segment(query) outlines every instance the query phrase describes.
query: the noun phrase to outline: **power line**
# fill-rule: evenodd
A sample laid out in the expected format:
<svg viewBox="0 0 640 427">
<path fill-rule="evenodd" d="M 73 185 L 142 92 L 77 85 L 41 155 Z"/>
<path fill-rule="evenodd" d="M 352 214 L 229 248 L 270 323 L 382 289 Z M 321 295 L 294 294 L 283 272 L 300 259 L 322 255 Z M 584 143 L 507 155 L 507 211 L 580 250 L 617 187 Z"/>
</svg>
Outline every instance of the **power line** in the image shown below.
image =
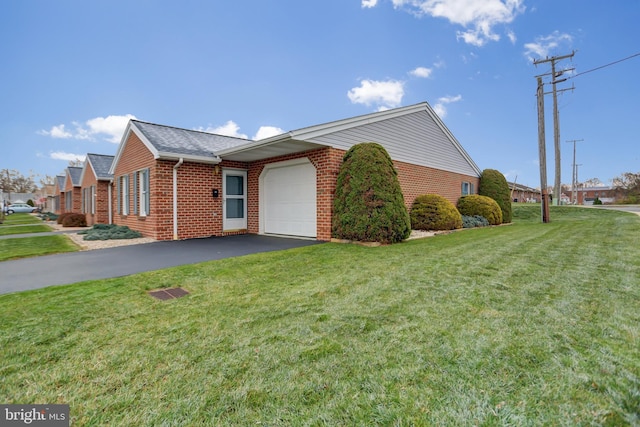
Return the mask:
<svg viewBox="0 0 640 427">
<path fill-rule="evenodd" d="M 567 79 L 573 78 L 598 70 L 614 65 L 627 60 L 631 59 L 635 57 L 640 56 L 640 52 L 630 56 L 610 63 L 591 69 L 577 74 L 569 77 Z"/>
</svg>

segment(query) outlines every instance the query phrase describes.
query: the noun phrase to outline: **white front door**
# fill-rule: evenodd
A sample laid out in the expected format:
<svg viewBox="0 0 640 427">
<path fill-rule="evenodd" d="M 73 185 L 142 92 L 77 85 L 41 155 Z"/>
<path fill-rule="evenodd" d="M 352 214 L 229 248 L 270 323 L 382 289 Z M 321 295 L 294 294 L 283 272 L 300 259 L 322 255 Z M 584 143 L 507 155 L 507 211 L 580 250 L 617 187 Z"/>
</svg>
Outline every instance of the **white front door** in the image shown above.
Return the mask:
<svg viewBox="0 0 640 427">
<path fill-rule="evenodd" d="M 228 170 L 223 170 L 223 231 L 247 230 L 247 199 L 246 195 L 247 189 L 247 175 L 246 171 Z"/>
</svg>

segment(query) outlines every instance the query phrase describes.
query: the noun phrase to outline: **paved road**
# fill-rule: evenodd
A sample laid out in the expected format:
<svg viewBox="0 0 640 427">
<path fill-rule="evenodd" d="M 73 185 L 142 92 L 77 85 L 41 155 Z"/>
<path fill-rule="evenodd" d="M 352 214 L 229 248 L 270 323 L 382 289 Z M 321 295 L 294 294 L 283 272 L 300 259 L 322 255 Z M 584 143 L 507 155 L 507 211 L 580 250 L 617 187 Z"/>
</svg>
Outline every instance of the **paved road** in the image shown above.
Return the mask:
<svg viewBox="0 0 640 427">
<path fill-rule="evenodd" d="M 595 205 L 593 206 L 594 208 L 605 209 L 616 210 L 630 212 L 640 215 L 640 205 Z"/>
<path fill-rule="evenodd" d="M 257 235 L 239 235 L 177 241 L 166 241 L 96 250 L 52 255 L 0 262 L 0 294 L 36 289 L 54 285 L 69 284 L 81 281 L 117 277 L 175 266 L 239 256 L 254 253 L 274 251 L 322 243 L 317 241 Z"/>
</svg>

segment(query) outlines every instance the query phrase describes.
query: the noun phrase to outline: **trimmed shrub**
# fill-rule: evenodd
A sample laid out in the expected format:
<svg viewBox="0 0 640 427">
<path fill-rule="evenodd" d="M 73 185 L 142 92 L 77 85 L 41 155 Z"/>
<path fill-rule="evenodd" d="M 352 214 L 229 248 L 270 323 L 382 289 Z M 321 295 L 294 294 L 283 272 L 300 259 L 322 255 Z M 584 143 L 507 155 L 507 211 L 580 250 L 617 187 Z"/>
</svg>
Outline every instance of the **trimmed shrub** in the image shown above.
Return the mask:
<svg viewBox="0 0 640 427">
<path fill-rule="evenodd" d="M 57 221 L 58 217 L 59 216 L 54 213 L 49 212 L 45 212 L 38 215 L 43 221 Z"/>
<path fill-rule="evenodd" d="M 332 235 L 336 238 L 369 242 L 393 243 L 402 241 L 410 235 L 411 224 L 395 169 L 391 159 L 385 149 L 377 143 L 361 143 L 353 146 L 345 155 L 338 175 L 334 200 L 332 224 Z"/>
<path fill-rule="evenodd" d="M 86 218 L 84 214 L 76 213 L 68 213 L 64 218 L 61 223 L 63 227 L 86 227 L 87 225 Z"/>
<path fill-rule="evenodd" d="M 471 216 L 479 215 L 487 219 L 490 225 L 498 225 L 502 223 L 502 212 L 499 205 L 490 197 L 479 195 L 470 195 L 461 197 L 458 201 L 457 208 L 462 215 Z"/>
<path fill-rule="evenodd" d="M 503 174 L 496 170 L 492 169 L 484 169 L 480 178 L 480 184 L 478 194 L 492 198 L 499 206 L 502 212 L 502 223 L 510 223 L 512 220 L 512 216 L 511 193 L 506 179 Z"/>
<path fill-rule="evenodd" d="M 32 199 L 28 199 L 26 203 L 27 204 L 32 207 L 35 207 L 35 204 L 33 200 Z"/>
<path fill-rule="evenodd" d="M 489 221 L 485 218 L 479 215 L 470 216 L 462 215 L 463 228 L 472 228 L 490 226 Z"/>
<path fill-rule="evenodd" d="M 412 229 L 419 230 L 449 230 L 462 228 L 462 217 L 456 208 L 450 201 L 439 195 L 433 194 L 426 194 L 416 197 L 412 205 L 410 213 L 411 225 Z"/>
<path fill-rule="evenodd" d="M 62 224 L 65 218 L 73 213 L 70 212 L 66 212 L 61 214 L 57 217 L 56 221 L 58 224 Z"/>
<path fill-rule="evenodd" d="M 597 197 L 596 197 L 593 202 L 593 205 L 601 205 L 604 203 Z"/>
</svg>

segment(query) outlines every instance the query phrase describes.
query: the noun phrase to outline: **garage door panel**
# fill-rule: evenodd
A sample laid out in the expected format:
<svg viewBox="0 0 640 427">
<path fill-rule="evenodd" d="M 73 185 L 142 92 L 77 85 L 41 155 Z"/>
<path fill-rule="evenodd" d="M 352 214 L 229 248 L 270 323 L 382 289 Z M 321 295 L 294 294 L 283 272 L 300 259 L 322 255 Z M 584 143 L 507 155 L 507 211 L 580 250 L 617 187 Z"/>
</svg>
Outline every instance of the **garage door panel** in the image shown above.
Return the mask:
<svg viewBox="0 0 640 427">
<path fill-rule="evenodd" d="M 272 168 L 267 170 L 263 180 L 264 210 L 263 216 L 264 220 L 264 232 L 268 233 L 312 237 L 316 237 L 316 169 L 311 163 L 304 163 L 287 166 Z"/>
</svg>

